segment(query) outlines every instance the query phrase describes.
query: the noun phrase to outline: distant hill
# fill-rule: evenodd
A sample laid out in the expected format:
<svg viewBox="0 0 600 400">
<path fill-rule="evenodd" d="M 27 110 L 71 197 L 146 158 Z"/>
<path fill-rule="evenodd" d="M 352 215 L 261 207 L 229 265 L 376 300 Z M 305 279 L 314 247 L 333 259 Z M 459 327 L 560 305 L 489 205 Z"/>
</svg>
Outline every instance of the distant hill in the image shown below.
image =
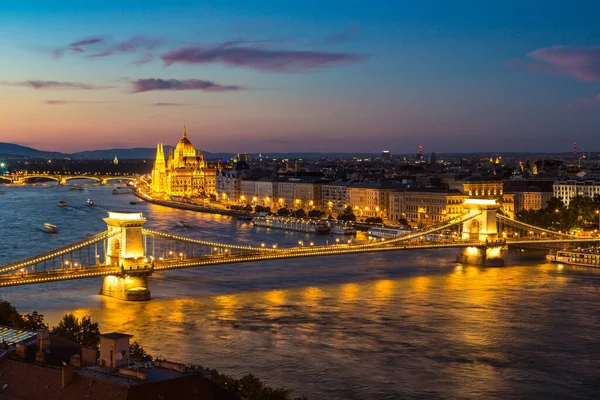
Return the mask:
<svg viewBox="0 0 600 400">
<path fill-rule="evenodd" d="M 99 159 L 113 159 L 115 156 L 119 159 L 154 159 L 156 155 L 156 147 L 152 148 L 141 148 L 119 149 L 96 150 L 77 152 L 71 155 L 76 158 Z M 204 158 L 209 159 L 231 158 L 236 154 L 232 153 L 217 153 L 203 152 Z M 164 146 L 165 157 L 168 156 L 171 146 Z"/>
<path fill-rule="evenodd" d="M 69 155 L 63 153 L 38 150 L 33 148 L 11 143 L 0 142 L 0 156 L 9 157 L 28 157 L 51 158 L 62 158 Z"/>
<path fill-rule="evenodd" d="M 44 151 L 11 143 L 0 142 L 0 157 L 19 158 L 66 158 L 64 157 L 83 159 L 112 159 L 116 156 L 120 159 L 155 159 L 156 147 L 146 148 L 112 149 L 83 151 L 70 154 L 66 153 Z M 326 153 L 316 152 L 291 152 L 287 153 L 275 152 L 265 152 L 261 153 L 251 153 L 255 159 L 262 155 L 263 159 L 288 159 L 296 159 L 347 158 L 353 157 L 364 158 L 381 156 L 381 153 L 370 153 L 330 152 Z M 474 152 L 472 153 L 438 153 L 438 156 L 455 157 L 486 157 L 497 154 L 504 156 L 522 157 L 527 156 L 569 156 L 571 153 L 546 153 L 524 152 Z M 225 152 L 218 152 L 214 153 L 203 151 L 204 157 L 209 160 L 224 159 L 230 159 L 238 155 L 237 153 Z M 397 158 L 407 156 L 411 154 L 391 154 Z M 167 157 L 171 146 L 165 146 L 164 150 Z M 590 152 L 596 155 L 597 152 Z"/>
</svg>

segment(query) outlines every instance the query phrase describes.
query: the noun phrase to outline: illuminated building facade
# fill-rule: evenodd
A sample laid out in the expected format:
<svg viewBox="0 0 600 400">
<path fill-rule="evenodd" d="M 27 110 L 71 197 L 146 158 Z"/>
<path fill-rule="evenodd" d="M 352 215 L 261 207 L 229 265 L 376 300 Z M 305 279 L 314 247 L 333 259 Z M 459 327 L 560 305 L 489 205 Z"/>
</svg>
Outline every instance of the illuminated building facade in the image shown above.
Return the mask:
<svg viewBox="0 0 600 400">
<path fill-rule="evenodd" d="M 555 182 L 553 186 L 553 191 L 554 197 L 560 198 L 567 207 L 571 201 L 575 196 L 589 197 L 593 197 L 600 194 L 600 180 L 573 180 L 563 180 Z"/>
<path fill-rule="evenodd" d="M 390 193 L 389 208 L 389 219 L 397 221 L 401 219 L 406 219 L 407 221 L 426 225 L 440 222 L 450 218 L 460 216 L 463 212 L 463 204 L 467 196 L 458 190 L 454 189 L 434 188 L 416 188 L 402 191 L 397 191 Z"/>
<path fill-rule="evenodd" d="M 357 218 L 370 217 L 379 217 L 386 218 L 389 208 L 389 194 L 394 190 L 394 186 L 388 186 L 378 183 L 353 183 L 348 186 L 348 202 Z"/>
<path fill-rule="evenodd" d="M 173 151 L 170 152 L 168 159 L 165 164 L 165 156 L 162 143 L 158 143 L 156 158 L 152 173 L 152 191 L 156 194 L 162 194 L 167 196 L 190 197 L 207 197 L 211 195 L 216 195 L 216 178 L 217 170 L 213 168 L 208 168 L 201 151 L 195 149 L 193 145 L 187 137 L 186 129 L 184 126 L 183 135 Z"/>
</svg>

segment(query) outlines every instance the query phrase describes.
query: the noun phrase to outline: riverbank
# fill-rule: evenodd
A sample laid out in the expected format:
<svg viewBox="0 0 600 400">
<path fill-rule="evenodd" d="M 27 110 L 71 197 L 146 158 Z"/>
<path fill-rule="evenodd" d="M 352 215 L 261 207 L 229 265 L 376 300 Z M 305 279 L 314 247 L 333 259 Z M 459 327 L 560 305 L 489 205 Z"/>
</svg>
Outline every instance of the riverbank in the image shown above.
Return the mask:
<svg viewBox="0 0 600 400">
<path fill-rule="evenodd" d="M 194 204 L 189 204 L 165 200 L 159 200 L 145 197 L 137 191 L 134 191 L 134 194 L 139 198 L 145 201 L 150 203 L 173 208 L 192 211 L 207 213 L 218 214 L 238 217 L 239 216 L 246 216 L 250 214 L 246 212 L 237 211 L 219 208 L 215 207 L 205 206 Z"/>
</svg>

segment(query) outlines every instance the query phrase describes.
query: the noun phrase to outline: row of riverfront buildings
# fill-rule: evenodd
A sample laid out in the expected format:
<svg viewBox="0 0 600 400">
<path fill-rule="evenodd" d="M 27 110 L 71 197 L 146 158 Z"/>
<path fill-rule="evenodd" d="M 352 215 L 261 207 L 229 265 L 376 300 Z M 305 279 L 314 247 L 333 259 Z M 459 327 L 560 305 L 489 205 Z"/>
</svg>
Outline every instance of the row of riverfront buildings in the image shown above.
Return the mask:
<svg viewBox="0 0 600 400">
<path fill-rule="evenodd" d="M 281 173 L 270 169 L 250 168 L 245 161 L 239 161 L 224 169 L 220 161 L 209 164 L 204 158 L 201 150 L 195 148 L 188 138 L 185 126 L 183 134 L 176 146 L 166 156 L 162 143 L 158 144 L 153 170 L 151 187 L 154 197 L 178 197 L 196 199 L 209 199 L 225 205 L 246 205 L 270 207 L 274 211 L 281 208 L 310 210 L 315 209 L 334 215 L 350 206 L 358 217 L 379 217 L 389 220 L 405 219 L 412 222 L 425 223 L 434 223 L 462 213 L 462 205 L 466 197 L 496 199 L 503 213 L 512 218 L 518 211 L 543 209 L 552 197 L 560 198 L 567 205 L 574 196 L 592 197 L 600 194 L 600 176 L 558 180 L 540 179 L 512 181 L 493 176 L 478 176 L 460 177 L 454 174 L 435 174 L 435 181 L 421 181 L 365 182 L 358 179 L 330 179 L 317 172 L 300 173 L 297 167 L 294 172 Z"/>
</svg>

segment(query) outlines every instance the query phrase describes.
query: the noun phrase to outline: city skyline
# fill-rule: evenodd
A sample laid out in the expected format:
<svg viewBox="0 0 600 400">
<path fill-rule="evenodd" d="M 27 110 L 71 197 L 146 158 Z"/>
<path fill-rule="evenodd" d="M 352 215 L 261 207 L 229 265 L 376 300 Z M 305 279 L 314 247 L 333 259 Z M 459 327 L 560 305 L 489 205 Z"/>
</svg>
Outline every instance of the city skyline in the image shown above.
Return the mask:
<svg viewBox="0 0 600 400">
<path fill-rule="evenodd" d="M 360 2 L 305 2 L 291 6 L 267 0 L 249 6 L 240 2 L 200 7 L 184 1 L 175 6 L 154 2 L 107 2 L 81 7 L 72 2 L 48 5 L 34 0 L 27 5 L 0 6 L 0 23 L 3 75 L 0 79 L 0 140 L 46 150 L 69 152 L 95 149 L 149 147 L 170 137 L 175 144 L 185 121 L 190 138 L 198 147 L 214 152 L 284 152 L 288 151 L 373 152 L 412 153 L 420 144 L 429 152 L 492 152 L 522 151 L 533 145 L 541 152 L 568 152 L 576 140 L 579 149 L 592 152 L 600 149 L 596 128 L 600 120 L 600 31 L 593 18 L 600 10 L 599 5 L 554 2 L 464 3 L 464 7 L 449 6 L 444 2 L 377 4 L 366 7 Z"/>
</svg>

